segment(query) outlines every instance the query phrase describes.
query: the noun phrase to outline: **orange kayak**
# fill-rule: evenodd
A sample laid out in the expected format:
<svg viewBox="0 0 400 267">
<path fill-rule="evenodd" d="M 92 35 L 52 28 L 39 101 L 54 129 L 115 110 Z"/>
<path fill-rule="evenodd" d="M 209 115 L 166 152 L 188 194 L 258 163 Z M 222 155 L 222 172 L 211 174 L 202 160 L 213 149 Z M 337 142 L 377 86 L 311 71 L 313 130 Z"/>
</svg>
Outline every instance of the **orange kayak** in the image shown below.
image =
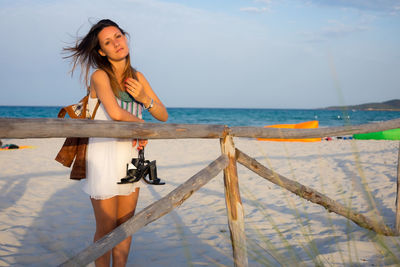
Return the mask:
<svg viewBox="0 0 400 267">
<path fill-rule="evenodd" d="M 272 125 L 264 126 L 264 128 L 281 128 L 300 129 L 307 129 L 318 128 L 320 122 L 316 121 L 306 121 L 308 122 L 304 122 L 296 124 L 284 124 Z M 295 139 L 276 139 L 260 138 L 256 138 L 260 141 L 282 141 L 301 142 L 314 142 L 321 141 L 321 138 L 315 138 Z"/>
</svg>

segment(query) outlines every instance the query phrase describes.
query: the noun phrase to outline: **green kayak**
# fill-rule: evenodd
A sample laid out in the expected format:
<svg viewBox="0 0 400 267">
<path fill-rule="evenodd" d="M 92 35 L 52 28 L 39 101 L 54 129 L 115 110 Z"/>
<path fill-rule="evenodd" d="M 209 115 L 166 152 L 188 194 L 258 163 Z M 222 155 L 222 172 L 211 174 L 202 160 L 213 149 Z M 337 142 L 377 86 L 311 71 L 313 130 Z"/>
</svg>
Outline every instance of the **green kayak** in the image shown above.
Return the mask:
<svg viewBox="0 0 400 267">
<path fill-rule="evenodd" d="M 384 131 L 367 133 L 359 134 L 354 134 L 353 137 L 354 139 L 365 140 L 371 140 L 369 139 L 378 140 L 400 140 L 400 128 L 396 129 L 393 129 Z"/>
</svg>

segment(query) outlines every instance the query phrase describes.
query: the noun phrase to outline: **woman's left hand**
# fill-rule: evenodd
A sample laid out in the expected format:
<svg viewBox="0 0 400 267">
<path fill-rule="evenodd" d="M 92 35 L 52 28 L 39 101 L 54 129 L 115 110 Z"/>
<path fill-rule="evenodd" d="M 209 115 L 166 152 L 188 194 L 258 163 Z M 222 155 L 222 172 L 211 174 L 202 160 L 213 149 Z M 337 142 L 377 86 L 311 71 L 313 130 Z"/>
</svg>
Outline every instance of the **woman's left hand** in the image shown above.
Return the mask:
<svg viewBox="0 0 400 267">
<path fill-rule="evenodd" d="M 125 86 L 126 92 L 130 94 L 131 96 L 135 98 L 136 101 L 143 103 L 149 99 L 147 98 L 149 98 L 144 89 L 143 85 L 138 81 L 132 78 L 127 78 L 125 81 Z"/>
<path fill-rule="evenodd" d="M 132 145 L 134 148 L 138 142 L 138 151 L 139 150 L 143 149 L 146 145 L 147 145 L 148 141 L 147 139 L 138 139 L 138 141 L 137 143 L 137 139 L 135 139 L 132 141 Z"/>
</svg>

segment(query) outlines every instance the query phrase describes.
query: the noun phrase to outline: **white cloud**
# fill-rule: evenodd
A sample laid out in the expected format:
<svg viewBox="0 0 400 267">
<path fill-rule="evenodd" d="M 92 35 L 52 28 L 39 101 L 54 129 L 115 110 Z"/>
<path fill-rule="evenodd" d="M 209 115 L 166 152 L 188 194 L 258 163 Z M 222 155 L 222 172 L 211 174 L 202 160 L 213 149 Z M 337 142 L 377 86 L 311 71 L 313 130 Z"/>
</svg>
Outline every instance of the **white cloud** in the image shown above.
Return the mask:
<svg viewBox="0 0 400 267">
<path fill-rule="evenodd" d="M 240 11 L 252 13 L 263 13 L 268 11 L 270 10 L 266 7 L 242 7 L 244 8 L 240 8 Z"/>
<path fill-rule="evenodd" d="M 400 14 L 400 5 L 396 5 L 396 7 L 395 5 L 390 13 L 390 15 L 395 16 L 399 14 Z"/>
<path fill-rule="evenodd" d="M 330 25 L 323 27 L 318 31 L 311 32 L 311 31 L 300 33 L 307 42 L 322 42 L 334 39 L 342 38 L 365 31 L 369 29 L 366 25 L 353 25 L 345 24 L 341 22 L 333 20 L 330 20 L 329 23 Z"/>
<path fill-rule="evenodd" d="M 253 0 L 254 3 L 260 3 L 263 5 L 261 6 L 244 7 L 240 8 L 240 11 L 250 13 L 262 13 L 270 11 L 270 5 L 272 2 L 272 0 Z"/>
<path fill-rule="evenodd" d="M 358 25 L 355 26 L 351 25 L 346 25 L 342 23 L 335 23 L 335 25 L 332 25 L 328 27 L 323 28 L 321 32 L 321 35 L 323 35 L 329 38 L 332 37 L 336 38 L 341 37 L 342 37 L 355 33 L 365 31 L 368 29 L 366 26 Z"/>
<path fill-rule="evenodd" d="M 379 12 L 388 13 L 392 13 L 398 11 L 399 0 L 301 0 L 301 1 L 309 4 L 310 2 L 314 4 L 328 6 L 332 6 L 340 8 L 351 8 L 361 10 Z"/>
<path fill-rule="evenodd" d="M 260 3 L 268 4 L 272 3 L 272 0 L 256 0 L 253 2 Z"/>
</svg>

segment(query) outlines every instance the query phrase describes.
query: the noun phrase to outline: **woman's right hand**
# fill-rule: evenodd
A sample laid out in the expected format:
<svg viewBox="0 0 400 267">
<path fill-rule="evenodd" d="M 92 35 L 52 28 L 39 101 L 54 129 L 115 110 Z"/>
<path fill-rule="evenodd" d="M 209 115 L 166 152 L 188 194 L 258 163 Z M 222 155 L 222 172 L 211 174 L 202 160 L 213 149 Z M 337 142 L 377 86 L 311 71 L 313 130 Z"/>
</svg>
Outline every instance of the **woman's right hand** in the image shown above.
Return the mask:
<svg viewBox="0 0 400 267">
<path fill-rule="evenodd" d="M 130 94 L 136 100 L 141 103 L 145 104 L 145 103 L 149 102 L 150 98 L 146 93 L 144 88 L 142 84 L 138 81 L 132 78 L 127 78 L 125 81 L 125 88 L 126 92 Z"/>
</svg>

